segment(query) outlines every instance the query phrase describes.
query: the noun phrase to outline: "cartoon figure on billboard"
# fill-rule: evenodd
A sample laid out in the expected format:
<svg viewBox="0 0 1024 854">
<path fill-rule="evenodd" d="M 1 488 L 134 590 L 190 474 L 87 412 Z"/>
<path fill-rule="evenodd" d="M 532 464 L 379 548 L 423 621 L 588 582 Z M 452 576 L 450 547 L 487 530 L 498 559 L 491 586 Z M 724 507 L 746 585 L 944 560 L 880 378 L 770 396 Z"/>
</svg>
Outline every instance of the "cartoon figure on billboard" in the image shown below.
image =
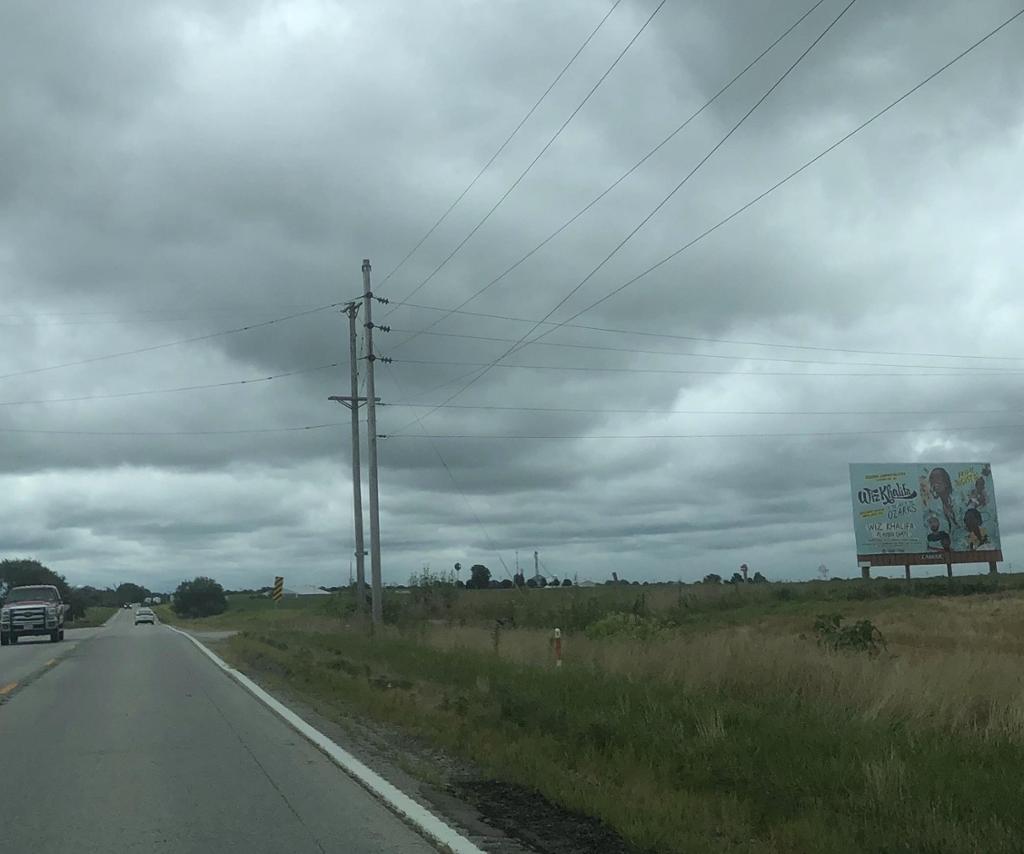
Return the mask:
<svg viewBox="0 0 1024 854">
<path fill-rule="evenodd" d="M 927 536 L 927 542 L 929 551 L 950 551 L 951 547 L 951 538 L 949 533 L 941 529 L 939 518 L 933 514 L 928 517 L 928 522 L 930 531 Z"/>
<path fill-rule="evenodd" d="M 951 530 L 959 526 L 952 502 L 953 490 L 951 478 L 945 468 L 933 468 L 929 476 L 929 483 L 931 491 L 941 502 L 944 516 Z"/>
<path fill-rule="evenodd" d="M 985 507 L 987 503 L 987 494 L 985 481 L 983 477 L 977 477 L 974 488 L 970 491 L 967 504 L 968 508 L 978 508 Z"/>
<path fill-rule="evenodd" d="M 987 533 L 982 526 L 982 516 L 978 509 L 972 507 L 966 510 L 964 517 L 964 526 L 968 532 L 967 542 L 969 550 L 976 550 L 981 548 L 989 543 L 989 538 Z"/>
<path fill-rule="evenodd" d="M 925 511 L 930 511 L 930 491 L 927 477 L 923 473 L 919 478 L 919 492 Z"/>
</svg>

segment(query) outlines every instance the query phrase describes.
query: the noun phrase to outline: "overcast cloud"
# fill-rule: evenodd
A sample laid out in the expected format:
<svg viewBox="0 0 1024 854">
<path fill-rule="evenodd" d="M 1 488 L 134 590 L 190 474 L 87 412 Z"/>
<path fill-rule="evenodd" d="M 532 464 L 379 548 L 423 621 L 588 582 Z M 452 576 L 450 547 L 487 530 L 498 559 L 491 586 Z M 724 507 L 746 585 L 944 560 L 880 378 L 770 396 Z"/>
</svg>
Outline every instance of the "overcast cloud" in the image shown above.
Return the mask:
<svg viewBox="0 0 1024 854">
<path fill-rule="evenodd" d="M 11 0 L 0 5 L 0 491 L 0 555 L 37 557 L 76 583 L 169 585 L 202 571 L 232 586 L 262 585 L 279 573 L 300 584 L 347 582 L 352 544 L 348 413 L 326 397 L 348 393 L 347 320 L 335 307 L 233 334 L 99 361 L 86 360 L 286 317 L 357 296 L 364 256 L 380 283 L 472 179 L 609 9 L 607 0 L 552 2 L 105 1 L 48 4 Z M 773 578 L 810 578 L 823 562 L 837 575 L 856 574 L 847 466 L 850 461 L 991 460 L 1008 563 L 1024 543 L 1024 414 L 1021 276 L 1023 265 L 1024 17 L 814 166 L 674 259 L 574 321 L 592 327 L 792 346 L 715 343 L 566 327 L 508 357 L 437 412 L 395 404 L 441 404 L 467 381 L 436 388 L 499 356 L 533 324 L 457 313 L 439 322 L 429 333 L 398 344 L 443 315 L 420 307 L 376 306 L 378 351 L 396 360 L 379 371 L 381 451 L 384 578 L 399 583 L 420 567 L 485 562 L 498 576 L 537 549 L 548 573 L 566 577 L 691 580 L 745 563 Z M 565 320 L 692 239 L 864 121 L 1016 11 L 1014 2 L 858 2 L 690 181 L 553 316 Z M 808 9 L 813 2 L 669 0 L 573 120 L 493 215 L 411 300 L 418 305 L 453 308 L 524 255 L 648 152 Z M 846 5 L 828 0 L 704 113 L 585 215 L 465 309 L 533 321 L 546 315 L 691 170 Z M 623 0 L 562 79 L 455 210 L 377 293 L 399 302 L 432 272 L 520 175 L 657 6 L 655 0 Z M 147 395 L 32 403 L 256 379 L 301 370 L 267 382 Z M 307 431 L 219 434 L 329 424 Z M 595 410 L 687 410 L 678 414 Z"/>
</svg>

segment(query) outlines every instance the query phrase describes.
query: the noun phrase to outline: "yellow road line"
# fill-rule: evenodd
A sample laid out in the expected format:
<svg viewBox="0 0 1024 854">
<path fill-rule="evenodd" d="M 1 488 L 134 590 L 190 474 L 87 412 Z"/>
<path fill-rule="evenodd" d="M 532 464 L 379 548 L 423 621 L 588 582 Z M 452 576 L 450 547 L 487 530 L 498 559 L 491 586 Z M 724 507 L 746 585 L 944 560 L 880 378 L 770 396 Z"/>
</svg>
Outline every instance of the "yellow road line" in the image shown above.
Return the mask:
<svg viewBox="0 0 1024 854">
<path fill-rule="evenodd" d="M 46 662 L 44 666 L 49 667 L 54 665 L 58 662 L 56 658 L 52 658 Z"/>
<path fill-rule="evenodd" d="M 0 696 L 6 695 L 10 693 L 17 687 L 18 683 L 16 681 L 0 687 Z"/>
</svg>

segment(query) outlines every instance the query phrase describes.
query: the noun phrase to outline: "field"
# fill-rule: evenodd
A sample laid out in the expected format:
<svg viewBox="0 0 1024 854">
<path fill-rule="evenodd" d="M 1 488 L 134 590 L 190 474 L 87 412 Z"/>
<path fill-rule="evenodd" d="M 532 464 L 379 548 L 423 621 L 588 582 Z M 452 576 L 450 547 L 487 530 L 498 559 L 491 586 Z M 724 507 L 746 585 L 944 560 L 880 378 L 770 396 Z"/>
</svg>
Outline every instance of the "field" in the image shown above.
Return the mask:
<svg viewBox="0 0 1024 854">
<path fill-rule="evenodd" d="M 456 591 L 438 584 L 387 596 L 388 625 L 374 633 L 352 613 L 347 595 L 274 603 L 235 596 L 227 613 L 190 624 L 243 629 L 223 650 L 234 662 L 270 684 L 283 683 L 323 708 L 384 721 L 476 763 L 495 778 L 521 785 L 568 809 L 596 816 L 640 851 L 690 852 L 1006 852 L 1022 850 L 1024 817 L 1018 808 L 1024 787 L 1024 576 L 791 584 L 618 586 L 589 589 Z M 842 615 L 842 627 L 867 620 L 859 632 L 831 633 L 823 615 Z M 564 666 L 554 667 L 551 633 L 563 629 Z"/>
</svg>

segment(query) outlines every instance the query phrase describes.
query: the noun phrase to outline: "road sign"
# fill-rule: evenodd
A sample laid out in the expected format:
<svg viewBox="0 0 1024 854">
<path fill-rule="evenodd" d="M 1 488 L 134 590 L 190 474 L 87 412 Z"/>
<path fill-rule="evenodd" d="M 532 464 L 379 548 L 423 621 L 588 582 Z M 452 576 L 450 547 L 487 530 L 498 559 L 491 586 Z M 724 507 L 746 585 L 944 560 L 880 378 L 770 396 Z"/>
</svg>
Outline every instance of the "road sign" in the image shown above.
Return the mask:
<svg viewBox="0 0 1024 854">
<path fill-rule="evenodd" d="M 272 598 L 278 603 L 283 597 L 283 590 L 284 578 L 279 576 L 275 578 L 274 585 L 272 591 Z"/>
</svg>

